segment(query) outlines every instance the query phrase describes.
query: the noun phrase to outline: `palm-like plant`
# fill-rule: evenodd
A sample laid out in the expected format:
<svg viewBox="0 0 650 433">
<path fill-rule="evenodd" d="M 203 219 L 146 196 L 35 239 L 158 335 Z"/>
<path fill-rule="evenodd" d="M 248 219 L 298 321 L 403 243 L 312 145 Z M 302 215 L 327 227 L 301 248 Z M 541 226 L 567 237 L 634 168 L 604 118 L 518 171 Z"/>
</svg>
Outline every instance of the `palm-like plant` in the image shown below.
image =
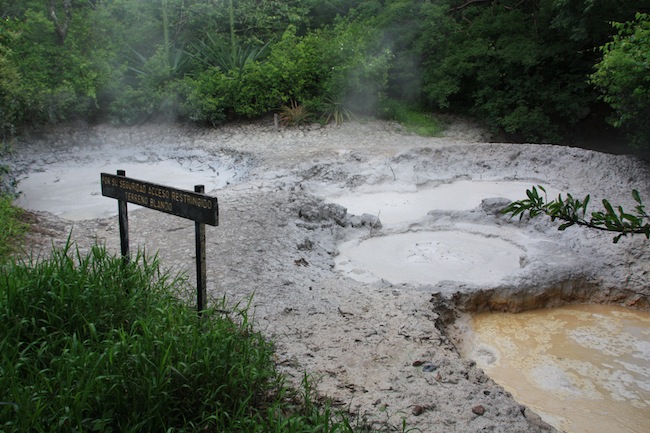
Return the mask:
<svg viewBox="0 0 650 433">
<path fill-rule="evenodd" d="M 205 39 L 195 42 L 189 46 L 188 54 L 198 62 L 211 67 L 217 67 L 224 72 L 234 71 L 241 72 L 248 63 L 261 60 L 268 54 L 269 50 L 270 41 L 260 47 L 254 46 L 242 46 L 236 43 L 233 50 L 226 42 L 218 39 L 207 33 Z"/>
<path fill-rule="evenodd" d="M 312 120 L 313 114 L 308 108 L 294 100 L 292 100 L 289 105 L 283 105 L 280 109 L 280 118 L 283 126 L 293 126 L 307 123 Z"/>
<path fill-rule="evenodd" d="M 322 116 L 326 123 L 330 123 L 332 120 L 336 125 L 340 125 L 346 121 L 352 120 L 354 116 L 352 112 L 344 106 L 343 102 L 327 95 L 324 99 L 323 110 Z"/>
</svg>

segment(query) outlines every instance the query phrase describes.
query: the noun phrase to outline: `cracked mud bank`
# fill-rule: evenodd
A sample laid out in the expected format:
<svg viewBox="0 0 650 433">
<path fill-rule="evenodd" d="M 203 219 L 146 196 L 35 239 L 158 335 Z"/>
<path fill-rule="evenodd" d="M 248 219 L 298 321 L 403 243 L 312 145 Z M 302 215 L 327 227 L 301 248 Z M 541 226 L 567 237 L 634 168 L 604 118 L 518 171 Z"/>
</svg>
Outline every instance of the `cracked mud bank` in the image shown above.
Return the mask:
<svg viewBox="0 0 650 433">
<path fill-rule="evenodd" d="M 467 312 L 491 310 L 515 311 L 584 301 L 610 303 L 648 310 L 650 290 L 650 247 L 643 237 L 628 238 L 613 246 L 611 235 L 573 227 L 558 233 L 557 224 L 544 219 L 517 221 L 497 213 L 512 197 L 509 189 L 481 193 L 462 206 L 453 205 L 472 195 L 480 183 L 544 185 L 550 189 L 582 197 L 590 193 L 594 204 L 604 198 L 628 208 L 634 207 L 630 192 L 634 188 L 650 203 L 650 164 L 634 157 L 609 155 L 581 149 L 546 145 L 484 143 L 479 129 L 459 128 L 438 139 L 404 135 L 395 124 L 380 122 L 276 131 L 270 124 L 231 125 L 217 129 L 153 125 L 134 128 L 62 128 L 18 139 L 12 164 L 24 180 L 56 163 L 76 176 L 58 178 L 72 185 L 70 207 L 56 211 L 35 208 L 38 231 L 31 235 L 35 248 L 47 249 L 51 242 L 64 243 L 70 231 L 81 249 L 98 242 L 119 253 L 118 219 L 109 212 L 93 219 L 75 218 L 75 206 L 100 198 L 117 208 L 115 200 L 99 197 L 99 170 L 88 190 L 73 187 L 83 182 L 78 168 L 99 162 L 102 171 L 113 172 L 137 161 L 142 164 L 127 168 L 127 176 L 151 181 L 146 168 L 164 172 L 162 184 L 190 190 L 199 178 L 205 180 L 207 192 L 219 198 L 220 224 L 207 230 L 208 290 L 213 299 L 225 296 L 234 303 L 252 297 L 256 328 L 276 343 L 276 364 L 298 386 L 305 372 L 315 379 L 318 392 L 377 427 L 400 429 L 402 424 L 429 432 L 530 432 L 555 431 L 530 410 L 522 406 L 471 362 L 460 357 L 449 336 L 462 334 L 462 321 L 454 320 Z M 164 266 L 188 273 L 193 282 L 194 223 L 148 209 L 129 210 L 130 245 L 158 253 Z M 454 261 L 460 272 L 430 271 L 431 279 L 414 278 L 423 267 L 446 260 Z M 395 216 L 386 194 L 412 198 L 408 214 Z M 387 241 L 387 247 L 372 246 L 356 256 L 342 260 L 343 249 Z M 183 159 L 193 177 L 155 166 Z M 386 266 L 371 270 L 365 261 L 397 264 L 399 275 L 383 275 Z M 402 255 L 393 240 L 410 237 Z M 346 206 L 336 202 L 351 194 L 358 194 Z M 476 258 L 465 252 L 479 249 L 484 253 Z M 510 247 L 513 257 L 498 256 Z M 434 195 L 451 187 L 451 195 Z"/>
</svg>

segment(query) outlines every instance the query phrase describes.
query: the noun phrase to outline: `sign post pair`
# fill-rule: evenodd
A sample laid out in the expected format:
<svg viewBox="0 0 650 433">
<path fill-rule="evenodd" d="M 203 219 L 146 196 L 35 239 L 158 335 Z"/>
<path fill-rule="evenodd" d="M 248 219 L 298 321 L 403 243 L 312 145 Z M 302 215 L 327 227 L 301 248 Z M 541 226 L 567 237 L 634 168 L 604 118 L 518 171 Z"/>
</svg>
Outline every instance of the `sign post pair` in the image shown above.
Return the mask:
<svg viewBox="0 0 650 433">
<path fill-rule="evenodd" d="M 217 198 L 205 194 L 205 189 L 203 185 L 196 185 L 193 192 L 170 187 L 126 177 L 126 171 L 118 170 L 116 175 L 101 172 L 101 185 L 102 195 L 117 199 L 118 203 L 121 250 L 122 257 L 127 263 L 130 259 L 127 202 L 135 204 L 195 221 L 196 270 L 197 276 L 197 309 L 200 314 L 207 307 L 206 246 L 205 225 L 218 226 L 218 203 Z"/>
</svg>

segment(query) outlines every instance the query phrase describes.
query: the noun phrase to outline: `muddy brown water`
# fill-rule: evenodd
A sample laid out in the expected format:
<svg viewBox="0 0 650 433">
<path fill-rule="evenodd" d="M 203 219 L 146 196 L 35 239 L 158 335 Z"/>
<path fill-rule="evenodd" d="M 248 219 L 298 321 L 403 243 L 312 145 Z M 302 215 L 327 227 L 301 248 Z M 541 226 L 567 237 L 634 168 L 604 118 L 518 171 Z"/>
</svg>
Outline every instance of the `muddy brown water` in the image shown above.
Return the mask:
<svg viewBox="0 0 650 433">
<path fill-rule="evenodd" d="M 632 310 L 614 306 L 596 305 L 573 305 L 560 308 L 531 311 L 519 314 L 499 313 L 481 313 L 472 318 L 470 336 L 462 347 L 463 355 L 474 360 L 492 378 L 512 393 L 519 402 L 533 408 L 546 421 L 565 432 L 605 432 L 638 433 L 650 431 L 650 312 Z"/>
</svg>

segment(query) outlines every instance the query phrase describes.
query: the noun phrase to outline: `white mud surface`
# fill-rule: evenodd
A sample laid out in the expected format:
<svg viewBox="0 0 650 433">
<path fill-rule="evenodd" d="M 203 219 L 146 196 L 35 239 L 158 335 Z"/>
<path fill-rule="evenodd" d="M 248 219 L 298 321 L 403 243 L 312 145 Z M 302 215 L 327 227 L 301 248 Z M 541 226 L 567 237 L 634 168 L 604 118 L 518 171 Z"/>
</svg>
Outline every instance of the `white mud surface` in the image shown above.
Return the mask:
<svg viewBox="0 0 650 433">
<path fill-rule="evenodd" d="M 482 190 L 495 185 L 519 188 L 540 184 L 581 197 L 590 193 L 594 204 L 605 198 L 629 208 L 634 206 L 630 193 L 633 188 L 650 204 L 650 164 L 636 158 L 548 145 L 480 143 L 481 130 L 456 127 L 451 137 L 427 138 L 405 135 L 393 123 L 375 122 L 275 131 L 271 122 L 231 125 L 216 129 L 175 126 L 60 128 L 18 139 L 12 163 L 21 179 L 25 206 L 39 211 L 31 245 L 38 251 L 64 242 L 70 232 L 82 250 L 99 241 L 119 253 L 118 219 L 107 214 L 116 202 L 100 195 L 100 173 L 126 169 L 127 176 L 190 190 L 198 182 L 220 199 L 220 226 L 207 228 L 208 287 L 211 297 L 245 302 L 251 295 L 257 329 L 275 341 L 278 366 L 297 387 L 306 371 L 315 381 L 319 394 L 378 428 L 401 430 L 403 418 L 408 428 L 429 432 L 530 432 L 553 431 L 532 411 L 521 405 L 473 364 L 460 356 L 448 336 L 464 332 L 460 320 L 444 328 L 465 310 L 520 310 L 588 300 L 648 308 L 650 244 L 642 237 L 628 238 L 613 246 L 610 235 L 573 227 L 558 233 L 557 223 L 542 219 L 518 222 L 497 213 L 515 190 Z M 130 245 L 158 253 L 164 265 L 194 276 L 194 222 L 158 212 L 129 206 Z M 392 267 L 419 266 L 425 270 L 423 279 L 398 278 L 365 269 L 382 260 Z M 365 259 L 353 267 L 374 275 L 372 279 L 356 278 L 341 262 Z M 456 188 L 450 193 L 422 199 L 413 193 Z M 345 259 L 346 245 L 365 245 L 373 246 Z M 86 219 L 99 200 L 107 202 L 94 219 Z M 386 193 L 403 197 L 403 205 L 390 209 L 394 201 Z M 405 252 L 392 251 L 405 239 Z M 455 262 L 458 272 L 441 264 Z M 53 178 L 41 177 L 52 171 L 60 174 Z M 65 189 L 64 197 L 47 200 Z M 48 193 L 34 200 L 39 189 Z M 406 215 L 399 215 L 401 208 L 410 207 Z M 29 182 L 40 182 L 34 191 Z"/>
<path fill-rule="evenodd" d="M 328 197 L 328 201 L 339 204 L 347 208 L 348 213 L 360 215 L 366 213 L 373 214 L 379 218 L 384 226 L 419 220 L 423 219 L 430 210 L 470 210 L 479 207 L 483 199 L 493 197 L 507 198 L 513 201 L 522 198 L 522 192 L 531 187 L 530 182 L 514 181 L 498 181 L 459 180 L 427 188 L 417 188 L 409 184 L 392 186 L 396 190 L 390 191 L 391 185 L 384 184 L 371 186 L 367 188 L 358 188 L 353 192 L 348 191 L 336 196 Z M 543 184 L 550 198 L 556 198 L 560 192 Z"/>
<path fill-rule="evenodd" d="M 474 284 L 497 284 L 506 276 L 511 274 L 519 269 L 523 250 L 497 237 L 487 237 L 480 234 L 457 231 L 409 231 L 401 234 L 374 237 L 361 241 L 349 241 L 339 246 L 339 253 L 335 261 L 337 270 L 354 279 L 368 283 L 376 282 L 383 279 L 396 283 L 431 285 L 447 280 L 458 280 Z"/>
</svg>

